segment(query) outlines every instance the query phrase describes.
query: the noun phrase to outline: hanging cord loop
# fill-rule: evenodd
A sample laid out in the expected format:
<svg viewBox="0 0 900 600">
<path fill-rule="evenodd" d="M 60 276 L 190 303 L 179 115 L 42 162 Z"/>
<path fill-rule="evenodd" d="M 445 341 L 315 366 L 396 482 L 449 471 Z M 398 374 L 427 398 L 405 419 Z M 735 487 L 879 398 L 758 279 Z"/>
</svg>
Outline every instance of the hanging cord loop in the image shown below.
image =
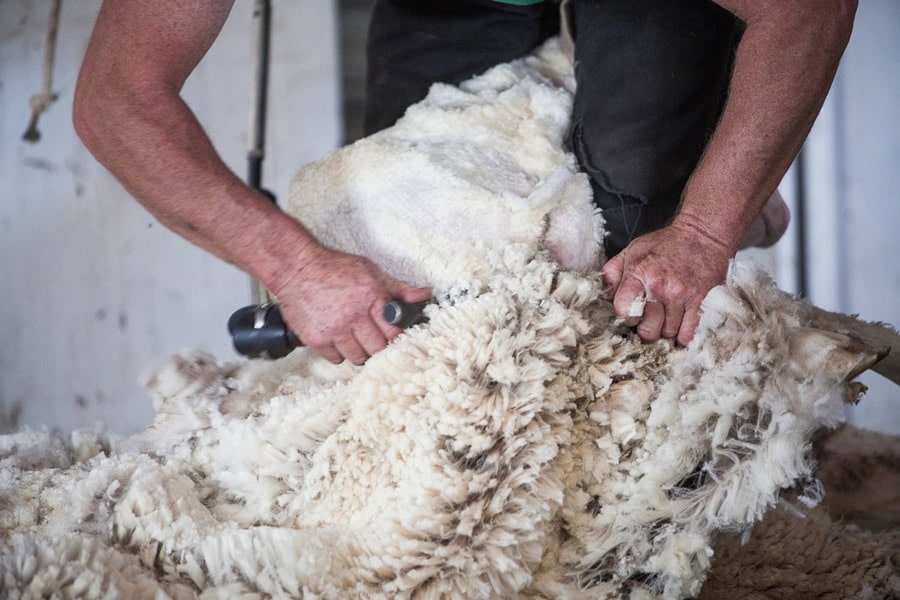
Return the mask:
<svg viewBox="0 0 900 600">
<path fill-rule="evenodd" d="M 52 76 L 57 38 L 61 0 L 53 0 L 50 13 L 45 48 L 43 80 L 43 87 L 42 92 L 31 97 L 30 101 L 32 113 L 27 129 L 23 135 L 23 139 L 30 142 L 37 142 L 40 138 L 40 133 L 37 127 L 38 121 L 40 116 L 58 96 L 52 92 Z"/>
</svg>

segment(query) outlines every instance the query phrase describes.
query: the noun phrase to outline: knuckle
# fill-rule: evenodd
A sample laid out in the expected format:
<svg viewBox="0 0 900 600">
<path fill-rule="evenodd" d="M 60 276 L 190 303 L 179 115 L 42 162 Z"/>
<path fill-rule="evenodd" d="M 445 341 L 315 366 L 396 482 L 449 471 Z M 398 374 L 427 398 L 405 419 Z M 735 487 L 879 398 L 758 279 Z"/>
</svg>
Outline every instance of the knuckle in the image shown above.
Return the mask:
<svg viewBox="0 0 900 600">
<path fill-rule="evenodd" d="M 649 296 L 659 301 L 663 302 L 672 298 L 673 298 L 673 292 L 671 284 L 666 280 L 659 278 L 651 278 L 645 284 L 645 288 Z"/>
<path fill-rule="evenodd" d="M 688 294 L 688 286 L 681 280 L 676 279 L 670 281 L 667 287 L 667 292 L 668 297 L 675 298 L 681 298 Z"/>
</svg>

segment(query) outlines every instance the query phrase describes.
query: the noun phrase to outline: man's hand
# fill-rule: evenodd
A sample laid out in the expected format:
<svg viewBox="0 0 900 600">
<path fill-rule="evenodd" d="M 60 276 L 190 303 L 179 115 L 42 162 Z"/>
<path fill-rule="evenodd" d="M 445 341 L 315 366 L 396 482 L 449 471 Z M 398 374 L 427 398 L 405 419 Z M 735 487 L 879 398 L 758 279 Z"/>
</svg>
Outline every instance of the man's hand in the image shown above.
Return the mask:
<svg viewBox="0 0 900 600">
<path fill-rule="evenodd" d="M 216 38 L 229 13 L 233 0 L 197 2 L 121 0 L 106 0 L 101 8 L 79 77 L 74 106 L 75 127 L 90 150 L 160 222 L 188 240 L 256 277 L 277 295 L 286 321 L 305 344 L 335 363 L 347 359 L 359 365 L 402 331 L 382 321 L 383 306 L 392 299 L 414 302 L 427 300 L 431 295 L 428 289 L 414 288 L 388 278 L 371 261 L 322 248 L 308 230 L 255 191 L 250 189 L 223 163 L 192 111 L 180 96 L 181 86 Z"/>
<path fill-rule="evenodd" d="M 286 276 L 282 285 L 273 291 L 277 297 L 287 323 L 305 345 L 335 364 L 345 359 L 359 366 L 384 347 L 403 330 L 385 322 L 382 315 L 385 304 L 396 299 L 413 303 L 427 301 L 431 296 L 431 289 L 413 287 L 385 275 L 374 263 L 364 257 L 333 251 L 319 246 L 312 257 Z"/>
<path fill-rule="evenodd" d="M 700 318 L 700 305 L 709 290 L 725 281 L 729 262 L 734 256 L 733 250 L 692 225 L 675 221 L 672 225 L 637 238 L 620 253 L 608 261 L 602 268 L 602 274 L 608 287 L 608 296 L 613 303 L 616 314 L 623 318 L 626 325 L 635 326 L 642 341 L 655 341 L 661 338 L 676 339 L 679 344 L 686 346 L 693 337 Z M 635 304 L 640 305 L 641 299 L 645 301 L 642 317 L 630 315 L 629 311 Z"/>
<path fill-rule="evenodd" d="M 826 96 L 851 32 L 857 0 L 807 0 L 791 3 L 755 0 L 714 0 L 746 24 L 736 52 L 728 96 L 716 129 L 683 192 L 681 206 L 672 225 L 636 239 L 602 268 L 616 312 L 630 325 L 638 325 L 639 334 L 644 341 L 673 336 L 684 346 L 692 339 L 699 320 L 700 303 L 711 288 L 724 281 L 730 261 L 800 148 Z M 641 318 L 629 317 L 629 308 L 642 294 L 647 301 Z M 765 236 L 759 241 L 751 231 L 747 243 L 767 243 Z"/>
</svg>

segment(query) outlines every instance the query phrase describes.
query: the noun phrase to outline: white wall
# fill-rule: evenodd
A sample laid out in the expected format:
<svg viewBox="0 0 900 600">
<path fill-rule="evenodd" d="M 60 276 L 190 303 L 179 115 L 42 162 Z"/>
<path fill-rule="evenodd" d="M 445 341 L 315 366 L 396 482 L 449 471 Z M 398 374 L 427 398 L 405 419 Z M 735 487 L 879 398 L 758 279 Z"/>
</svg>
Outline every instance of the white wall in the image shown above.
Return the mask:
<svg viewBox="0 0 900 600">
<path fill-rule="evenodd" d="M 810 216 L 809 256 L 811 269 L 809 299 L 823 308 L 859 315 L 865 320 L 886 322 L 900 328 L 900 111 L 900 3 L 895 0 L 861 0 L 854 31 L 830 95 L 808 143 L 808 201 Z M 900 434 L 900 387 L 872 372 L 860 378 L 870 389 L 859 405 L 848 410 L 851 421 L 860 426 Z"/>
<path fill-rule="evenodd" d="M 248 276 L 171 234 L 125 193 L 81 145 L 71 126 L 72 97 L 78 70 L 100 1 L 63 2 L 53 87 L 60 97 L 40 119 L 41 140 L 34 144 L 21 141 L 30 115 L 29 98 L 41 89 L 44 43 L 51 0 L 2 0 L 0 8 L 0 186 L 0 424 L 92 429 L 102 422 L 113 432 L 128 433 L 144 428 L 154 412 L 138 381 L 171 353 L 188 348 L 204 348 L 221 357 L 234 357 L 225 323 L 233 310 L 251 301 Z M 336 146 L 340 135 L 335 14 L 331 0 L 274 3 L 268 140 L 263 184 L 282 197 L 294 170 Z M 228 165 L 244 177 L 254 38 L 251 0 L 238 0 L 223 33 L 187 84 L 185 94 Z"/>
</svg>

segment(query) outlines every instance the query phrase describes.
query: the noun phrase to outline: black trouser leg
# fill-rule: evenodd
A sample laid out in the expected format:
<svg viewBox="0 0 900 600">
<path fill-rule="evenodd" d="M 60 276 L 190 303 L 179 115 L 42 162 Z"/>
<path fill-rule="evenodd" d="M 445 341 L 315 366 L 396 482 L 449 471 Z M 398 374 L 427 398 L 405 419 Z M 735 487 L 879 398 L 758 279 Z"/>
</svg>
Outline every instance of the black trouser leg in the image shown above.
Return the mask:
<svg viewBox="0 0 900 600">
<path fill-rule="evenodd" d="M 369 134 L 392 125 L 402 116 L 406 108 L 424 98 L 431 83 L 441 82 L 455 85 L 492 67 L 524 56 L 559 30 L 558 8 L 553 2 L 519 6 L 482 0 L 378 0 L 375 5 L 369 31 L 365 133 Z"/>
<path fill-rule="evenodd" d="M 591 176 L 595 202 L 602 210 L 607 223 L 606 251 L 610 257 L 621 251 L 635 237 L 665 226 L 676 212 L 684 185 L 698 162 L 721 111 L 727 91 L 735 45 L 740 31 L 740 21 L 708 0 L 574 0 L 575 49 L 577 90 L 573 110 L 572 147 L 583 169 Z"/>
<path fill-rule="evenodd" d="M 575 51 L 577 87 L 570 144 L 582 168 L 590 175 L 595 199 L 607 222 L 606 255 L 618 254 L 633 238 L 664 226 L 677 211 L 683 187 L 696 165 L 719 116 L 727 90 L 734 48 L 741 28 L 735 17 L 709 0 L 574 0 Z M 547 38 L 559 32 L 558 5 L 552 1 L 523 7 L 482 0 L 377 0 L 369 33 L 366 126 L 367 134 L 392 125 L 410 105 L 422 99 L 433 82 L 457 84 L 494 66 L 526 55 Z"/>
</svg>

